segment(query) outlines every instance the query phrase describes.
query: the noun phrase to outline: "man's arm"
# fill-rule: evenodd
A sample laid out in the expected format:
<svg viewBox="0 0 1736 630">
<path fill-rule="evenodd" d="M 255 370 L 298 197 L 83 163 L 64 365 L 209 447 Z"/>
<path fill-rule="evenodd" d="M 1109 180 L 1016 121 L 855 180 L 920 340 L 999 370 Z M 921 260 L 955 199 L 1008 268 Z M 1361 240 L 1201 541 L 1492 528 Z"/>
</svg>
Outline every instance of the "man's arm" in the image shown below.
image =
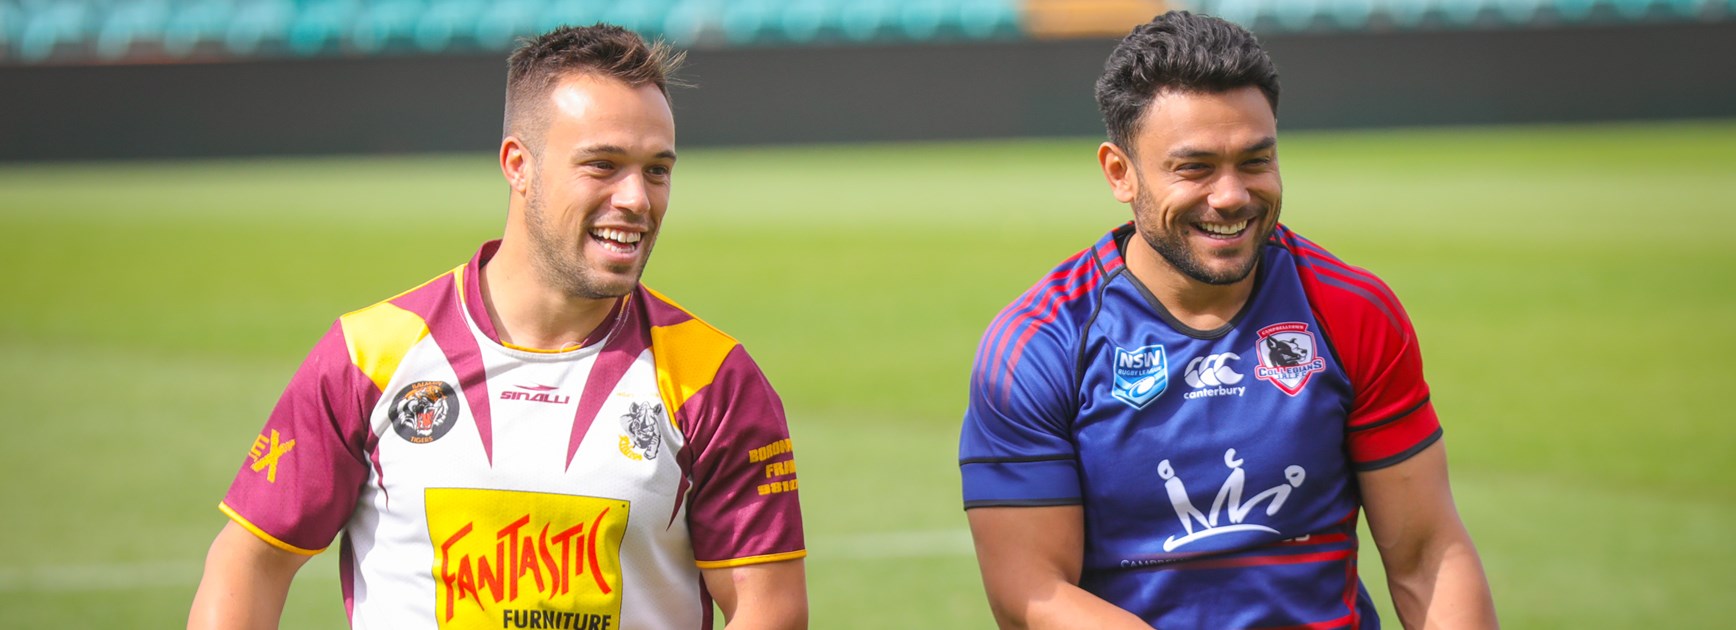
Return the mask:
<svg viewBox="0 0 1736 630">
<path fill-rule="evenodd" d="M 1397 465 L 1357 474 L 1369 526 L 1379 550 L 1397 612 L 1405 628 L 1494 628 L 1498 626 L 1491 593 L 1478 555 L 1456 509 L 1449 484 L 1444 446 L 1438 441 Z"/>
<path fill-rule="evenodd" d="M 216 537 L 207 555 L 203 576 L 194 599 L 188 622 L 188 629 L 275 629 L 279 623 L 291 580 L 310 557 L 274 547 L 233 521 L 229 521 Z"/>
<path fill-rule="evenodd" d="M 703 570 L 702 575 L 709 593 L 722 611 L 729 630 L 787 629 L 804 629 L 808 627 L 808 613 L 804 561 L 799 559 Z"/>
<path fill-rule="evenodd" d="M 1045 507 L 977 507 L 966 511 L 992 613 L 1001 628 L 1088 628 L 1092 630 L 1149 629 L 1148 625 L 1134 615 L 1077 587 L 1083 564 L 1084 523 L 1082 507 L 1076 505 Z"/>
</svg>

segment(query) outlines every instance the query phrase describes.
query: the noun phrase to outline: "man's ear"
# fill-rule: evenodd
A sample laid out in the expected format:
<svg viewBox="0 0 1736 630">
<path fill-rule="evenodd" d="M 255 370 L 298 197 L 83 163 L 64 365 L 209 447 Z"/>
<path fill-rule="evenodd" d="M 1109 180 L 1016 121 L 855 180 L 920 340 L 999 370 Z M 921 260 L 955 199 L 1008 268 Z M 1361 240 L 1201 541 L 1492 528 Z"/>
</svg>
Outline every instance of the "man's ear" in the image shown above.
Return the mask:
<svg viewBox="0 0 1736 630">
<path fill-rule="evenodd" d="M 1140 183 L 1131 154 L 1112 142 L 1104 142 L 1099 147 L 1097 156 L 1104 175 L 1115 198 L 1122 203 L 1130 203 L 1138 196 Z"/>
<path fill-rule="evenodd" d="M 514 135 L 509 135 L 502 140 L 499 152 L 499 158 L 501 171 L 509 186 L 515 193 L 525 194 L 529 186 L 530 178 L 534 176 L 534 159 L 524 142 Z"/>
</svg>

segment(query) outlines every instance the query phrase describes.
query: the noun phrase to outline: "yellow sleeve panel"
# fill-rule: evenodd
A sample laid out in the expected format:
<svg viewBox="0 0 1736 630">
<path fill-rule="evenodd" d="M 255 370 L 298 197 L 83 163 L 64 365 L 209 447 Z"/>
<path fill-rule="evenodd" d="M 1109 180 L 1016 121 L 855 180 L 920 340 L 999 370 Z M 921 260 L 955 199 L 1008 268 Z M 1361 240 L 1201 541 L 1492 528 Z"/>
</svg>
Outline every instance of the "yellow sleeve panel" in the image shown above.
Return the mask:
<svg viewBox="0 0 1736 630">
<path fill-rule="evenodd" d="M 650 328 L 651 347 L 656 368 L 658 386 L 672 425 L 682 405 L 700 390 L 712 383 L 725 358 L 737 344 L 735 340 L 701 320 L 694 318 L 669 326 L 654 326 Z"/>
<path fill-rule="evenodd" d="M 339 317 L 351 361 L 384 392 L 396 370 L 409 350 L 429 333 L 426 323 L 421 317 L 395 305 L 388 300 Z"/>
</svg>

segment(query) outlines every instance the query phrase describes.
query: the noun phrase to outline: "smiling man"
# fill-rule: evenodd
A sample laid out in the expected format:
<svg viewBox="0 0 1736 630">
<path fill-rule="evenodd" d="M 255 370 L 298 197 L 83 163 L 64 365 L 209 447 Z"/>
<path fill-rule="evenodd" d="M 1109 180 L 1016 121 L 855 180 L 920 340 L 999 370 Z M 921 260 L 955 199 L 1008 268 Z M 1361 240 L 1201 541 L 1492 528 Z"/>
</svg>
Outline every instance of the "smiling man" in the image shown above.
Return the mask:
<svg viewBox="0 0 1736 630">
<path fill-rule="evenodd" d="M 188 626 L 202 628 L 276 627 L 291 579 L 305 561 L 338 538 L 343 599 L 353 628 L 711 628 L 714 601 L 731 628 L 798 628 L 806 626 L 805 556 L 793 461 L 781 402 L 738 342 L 639 283 L 667 210 L 677 155 L 666 83 L 678 58 L 618 27 L 561 28 L 522 45 L 509 59 L 505 128 L 498 161 L 511 194 L 503 237 L 484 244 L 469 262 L 400 295 L 338 318 L 293 377 L 219 507 L 230 519 L 210 549 Z"/>
<path fill-rule="evenodd" d="M 1439 421 L 1431 404 L 1413 328 L 1395 296 L 1375 275 L 1345 263 L 1279 223 L 1282 198 L 1276 118 L 1279 89 L 1275 67 L 1251 33 L 1220 19 L 1173 11 L 1135 29 L 1112 53 L 1096 89 L 1109 137 L 1096 154 L 1115 199 L 1132 206 L 1133 219 L 1060 265 L 994 318 L 979 347 L 960 444 L 963 495 L 991 608 L 1003 628 L 1376 628 L 1380 621 L 1358 574 L 1357 521 L 1365 513 L 1405 627 L 1488 628 L 1497 624 L 1483 568 L 1451 498 Z"/>
</svg>

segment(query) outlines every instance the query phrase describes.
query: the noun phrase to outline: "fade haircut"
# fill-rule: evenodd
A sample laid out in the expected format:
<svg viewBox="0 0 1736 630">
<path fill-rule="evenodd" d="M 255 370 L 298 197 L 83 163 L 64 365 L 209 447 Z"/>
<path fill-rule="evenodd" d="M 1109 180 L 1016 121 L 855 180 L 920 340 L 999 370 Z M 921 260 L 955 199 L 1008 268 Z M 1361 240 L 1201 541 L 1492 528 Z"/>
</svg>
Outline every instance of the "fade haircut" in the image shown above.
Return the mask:
<svg viewBox="0 0 1736 630">
<path fill-rule="evenodd" d="M 622 27 L 600 23 L 582 27 L 562 26 L 533 39 L 524 39 L 509 57 L 503 137 L 516 134 L 534 156 L 541 156 L 544 134 L 548 125 L 548 96 L 557 82 L 568 76 L 587 73 L 619 80 L 634 88 L 654 84 L 668 100 L 668 85 L 682 85 L 672 78 L 685 55 L 675 51 L 662 40 L 649 45 L 639 35 Z"/>
<path fill-rule="evenodd" d="M 1200 94 L 1220 93 L 1250 86 L 1259 88 L 1276 114 L 1279 97 L 1278 71 L 1254 35 L 1238 25 L 1219 18 L 1172 10 L 1136 28 L 1113 49 L 1095 86 L 1095 96 L 1111 142 L 1132 154 L 1134 150 L 1132 139 L 1137 133 L 1146 108 L 1157 95 L 1166 91 Z"/>
</svg>

